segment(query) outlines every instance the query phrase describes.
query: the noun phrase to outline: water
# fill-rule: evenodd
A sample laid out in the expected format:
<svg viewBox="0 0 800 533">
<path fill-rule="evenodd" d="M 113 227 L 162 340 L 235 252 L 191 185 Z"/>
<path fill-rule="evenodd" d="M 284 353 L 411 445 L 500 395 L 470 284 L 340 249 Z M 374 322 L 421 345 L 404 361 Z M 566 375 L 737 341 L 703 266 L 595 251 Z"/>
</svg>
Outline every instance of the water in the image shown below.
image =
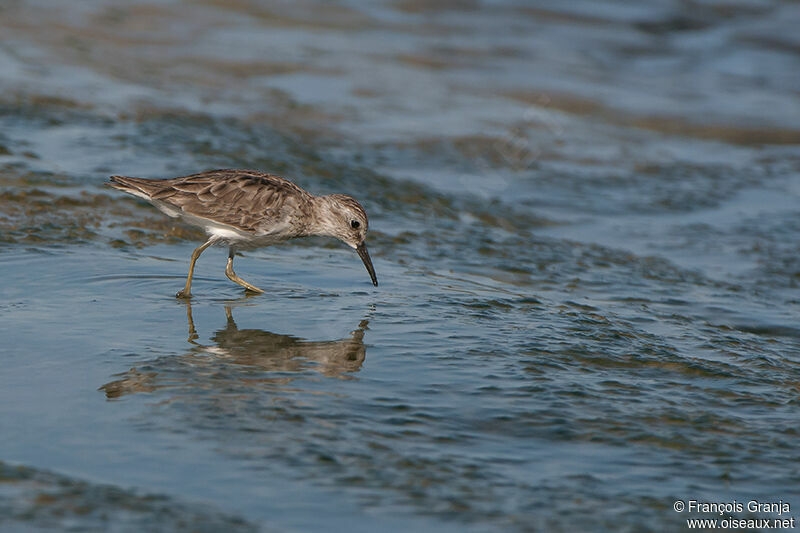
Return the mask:
<svg viewBox="0 0 800 533">
<path fill-rule="evenodd" d="M 0 259 L 4 268 L 0 291 L 0 530 L 173 531 L 418 530 L 422 531 L 685 530 L 685 519 L 704 515 L 672 510 L 674 500 L 787 502 L 800 508 L 796 412 L 800 371 L 800 51 L 798 6 L 788 2 L 571 2 L 444 4 L 422 1 L 321 3 L 94 1 L 59 5 L 27 0 L 0 6 Z M 225 249 L 208 249 L 198 263 L 191 304 L 176 300 L 192 250 L 203 236 L 102 185 L 110 173 L 167 178 L 224 166 L 256 168 L 286 175 L 315 193 L 354 193 L 370 214 L 369 246 L 381 286 L 374 289 L 357 256 L 338 243 L 314 239 L 246 253 L 236 271 L 268 294 L 249 298 L 224 277 Z"/>
</svg>

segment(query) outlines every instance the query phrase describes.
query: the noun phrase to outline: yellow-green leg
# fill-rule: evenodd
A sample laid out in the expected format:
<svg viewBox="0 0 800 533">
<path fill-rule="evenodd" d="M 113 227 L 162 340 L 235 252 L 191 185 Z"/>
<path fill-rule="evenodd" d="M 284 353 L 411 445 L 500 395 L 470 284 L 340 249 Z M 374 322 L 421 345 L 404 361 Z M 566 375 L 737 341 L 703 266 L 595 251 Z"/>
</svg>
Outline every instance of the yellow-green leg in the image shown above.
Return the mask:
<svg viewBox="0 0 800 533">
<path fill-rule="evenodd" d="M 230 249 L 225 273 L 228 278 L 232 281 L 238 284 L 243 287 L 247 290 L 258 293 L 264 293 L 264 291 L 245 281 L 236 274 L 233 269 L 233 261 L 234 253 L 233 249 Z"/>
<path fill-rule="evenodd" d="M 191 292 L 190 292 L 193 273 L 196 261 L 204 250 L 213 244 L 218 240 L 217 237 L 212 237 L 203 244 L 197 247 L 192 253 L 188 275 L 184 289 L 180 291 L 176 294 L 176 297 L 181 298 L 191 298 Z"/>
</svg>

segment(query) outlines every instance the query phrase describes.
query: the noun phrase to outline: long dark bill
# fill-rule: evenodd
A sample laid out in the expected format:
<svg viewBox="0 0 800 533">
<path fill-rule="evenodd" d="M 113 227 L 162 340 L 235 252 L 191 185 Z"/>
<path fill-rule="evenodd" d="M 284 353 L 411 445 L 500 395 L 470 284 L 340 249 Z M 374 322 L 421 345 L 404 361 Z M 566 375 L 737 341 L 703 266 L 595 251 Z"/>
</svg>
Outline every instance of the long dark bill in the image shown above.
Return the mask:
<svg viewBox="0 0 800 533">
<path fill-rule="evenodd" d="M 366 268 L 371 278 L 372 282 L 374 286 L 378 286 L 378 283 L 371 259 L 367 250 L 365 242 L 362 242 L 356 249 Z"/>
</svg>

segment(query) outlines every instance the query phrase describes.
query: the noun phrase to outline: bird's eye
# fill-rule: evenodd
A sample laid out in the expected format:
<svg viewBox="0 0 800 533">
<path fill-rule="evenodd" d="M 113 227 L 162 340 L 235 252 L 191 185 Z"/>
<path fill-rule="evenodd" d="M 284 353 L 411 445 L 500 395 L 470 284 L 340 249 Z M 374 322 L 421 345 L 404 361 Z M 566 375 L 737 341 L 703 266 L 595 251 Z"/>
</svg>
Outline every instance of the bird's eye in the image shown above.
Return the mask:
<svg viewBox="0 0 800 533">
<path fill-rule="evenodd" d="M 358 229 L 360 226 L 360 222 L 357 220 L 351 220 L 350 224 L 353 229 Z"/>
</svg>

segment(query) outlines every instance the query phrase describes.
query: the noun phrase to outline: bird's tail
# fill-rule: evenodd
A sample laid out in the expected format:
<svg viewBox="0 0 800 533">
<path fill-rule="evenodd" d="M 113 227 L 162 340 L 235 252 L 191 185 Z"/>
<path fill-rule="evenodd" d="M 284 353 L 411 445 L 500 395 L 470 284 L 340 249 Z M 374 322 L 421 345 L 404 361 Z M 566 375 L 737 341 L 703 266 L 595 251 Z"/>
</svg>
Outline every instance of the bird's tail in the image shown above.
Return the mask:
<svg viewBox="0 0 800 533">
<path fill-rule="evenodd" d="M 122 191 L 148 200 L 151 199 L 152 193 L 149 189 L 149 180 L 144 179 L 115 175 L 110 177 L 110 181 L 106 184 L 109 186 Z"/>
</svg>

